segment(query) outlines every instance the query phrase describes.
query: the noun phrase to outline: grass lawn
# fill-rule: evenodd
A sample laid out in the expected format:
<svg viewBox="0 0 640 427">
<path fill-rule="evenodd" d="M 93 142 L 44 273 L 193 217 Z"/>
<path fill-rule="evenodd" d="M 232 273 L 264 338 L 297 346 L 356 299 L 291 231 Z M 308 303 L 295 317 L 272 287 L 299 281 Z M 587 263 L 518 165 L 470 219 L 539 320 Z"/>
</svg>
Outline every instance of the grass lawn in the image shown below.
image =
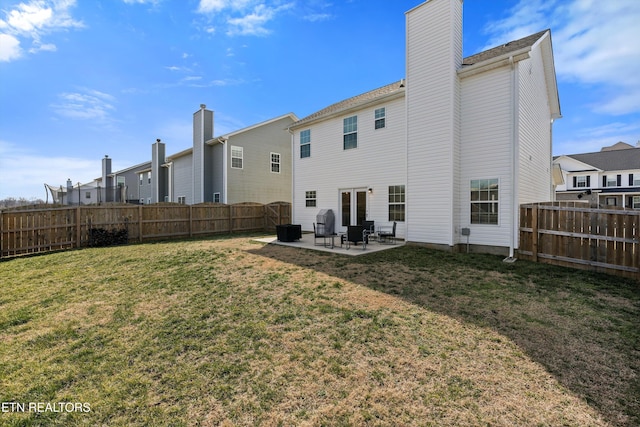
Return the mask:
<svg viewBox="0 0 640 427">
<path fill-rule="evenodd" d="M 503 264 L 500 257 L 444 253 L 410 245 L 354 258 L 265 244 L 241 237 L 172 242 L 72 251 L 0 262 L 0 425 L 263 426 L 482 426 L 631 426 L 640 425 L 640 285 L 629 280 L 525 262 Z M 29 412 L 28 403 L 42 405 Z"/>
</svg>

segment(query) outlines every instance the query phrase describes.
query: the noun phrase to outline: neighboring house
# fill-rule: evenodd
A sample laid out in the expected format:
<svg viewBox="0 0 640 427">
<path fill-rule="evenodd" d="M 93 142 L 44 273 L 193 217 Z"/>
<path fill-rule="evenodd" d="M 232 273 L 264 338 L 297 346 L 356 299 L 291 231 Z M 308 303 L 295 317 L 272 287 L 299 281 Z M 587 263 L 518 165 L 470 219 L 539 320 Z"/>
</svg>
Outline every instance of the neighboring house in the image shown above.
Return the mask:
<svg viewBox="0 0 640 427">
<path fill-rule="evenodd" d="M 360 224 L 365 218 L 385 227 L 397 221 L 397 235 L 407 240 L 450 249 L 468 241 L 478 249 L 513 255 L 518 246 L 519 226 L 519 204 L 528 202 L 553 200 L 551 141 L 553 121 L 561 116 L 556 81 L 550 31 L 546 30 L 463 59 L 462 54 L 462 0 L 429 0 L 406 13 L 406 79 L 332 105 L 298 121 L 291 126 L 294 151 L 293 222 L 302 224 L 304 230 L 312 230 L 319 209 L 334 209 L 337 231 L 344 231 L 347 225 Z"/>
<path fill-rule="evenodd" d="M 603 207 L 617 206 L 625 208 L 640 209 L 640 147 L 635 147 L 624 142 L 620 142 L 609 147 L 605 147 L 599 152 L 556 156 L 553 164 L 558 166 L 562 173 L 562 183 L 556 187 L 556 200 L 580 200 Z"/>
<path fill-rule="evenodd" d="M 80 185 L 80 192 L 68 181 L 67 188 L 49 187 L 55 202 L 66 204 L 78 204 L 78 194 L 82 205 L 109 202 L 123 202 L 139 204 L 170 202 L 193 204 L 205 202 L 236 203 L 247 202 L 268 203 L 278 201 L 291 202 L 292 163 L 291 158 L 291 141 L 288 127 L 298 119 L 292 112 L 249 127 L 214 138 L 214 114 L 203 103 L 193 117 L 193 147 L 167 157 L 165 144 L 159 139 L 152 145 L 151 160 L 113 173 L 109 156 L 102 159 L 102 176 L 89 183 Z"/>
<path fill-rule="evenodd" d="M 205 202 L 217 202 L 230 204 L 246 202 L 268 203 L 278 201 L 291 202 L 291 184 L 292 178 L 291 155 L 291 142 L 288 127 L 298 119 L 292 112 L 252 126 L 216 137 L 213 136 L 213 113 L 201 104 L 201 109 L 194 114 L 194 124 L 193 147 L 165 158 L 158 157 L 158 171 L 166 176 L 166 196 L 168 201 L 190 204 Z"/>
</svg>

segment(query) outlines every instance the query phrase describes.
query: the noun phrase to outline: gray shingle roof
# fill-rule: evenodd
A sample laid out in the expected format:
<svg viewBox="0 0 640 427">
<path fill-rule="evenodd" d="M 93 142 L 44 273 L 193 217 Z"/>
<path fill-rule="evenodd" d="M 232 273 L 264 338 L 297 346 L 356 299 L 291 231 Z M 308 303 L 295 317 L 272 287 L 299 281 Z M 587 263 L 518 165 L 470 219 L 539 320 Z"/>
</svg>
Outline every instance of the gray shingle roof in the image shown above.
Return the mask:
<svg viewBox="0 0 640 427">
<path fill-rule="evenodd" d="M 595 168 L 606 171 L 614 171 L 636 169 L 640 169 L 640 148 L 633 148 L 629 149 L 596 152 L 592 153 L 574 154 L 565 156 L 595 167 Z"/>
<path fill-rule="evenodd" d="M 295 128 L 312 121 L 336 114 L 358 106 L 363 105 L 376 99 L 400 91 L 404 91 L 404 80 L 399 81 L 336 103 L 305 117 L 291 125 L 291 128 Z M 515 52 L 524 48 L 531 46 L 545 34 L 549 30 L 547 29 L 518 40 L 512 41 L 494 48 L 479 53 L 463 59 L 463 66 L 468 66 L 505 55 L 511 52 Z"/>
<path fill-rule="evenodd" d="M 343 111 L 362 105 L 381 97 L 395 93 L 399 93 L 399 91 L 404 91 L 404 80 L 399 81 L 356 96 L 347 99 L 333 104 L 310 115 L 303 118 L 297 122 L 293 123 L 291 127 L 297 127 L 308 122 Z"/>
<path fill-rule="evenodd" d="M 463 59 L 463 66 L 468 66 L 494 58 L 506 55 L 531 46 L 543 36 L 547 32 L 551 30 L 547 29 L 531 35 L 517 40 L 508 42 L 504 44 L 487 50 L 470 56 Z"/>
</svg>

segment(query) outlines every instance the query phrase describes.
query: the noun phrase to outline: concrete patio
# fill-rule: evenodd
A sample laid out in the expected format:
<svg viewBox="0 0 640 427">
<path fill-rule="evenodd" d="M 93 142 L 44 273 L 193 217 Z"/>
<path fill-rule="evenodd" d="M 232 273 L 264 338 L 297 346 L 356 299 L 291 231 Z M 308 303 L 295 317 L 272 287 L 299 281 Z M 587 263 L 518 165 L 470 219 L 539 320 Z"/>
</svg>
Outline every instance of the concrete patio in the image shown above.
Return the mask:
<svg viewBox="0 0 640 427">
<path fill-rule="evenodd" d="M 291 242 L 283 242 L 278 240 L 276 236 L 272 236 L 254 239 L 264 243 L 275 244 L 284 246 L 315 250 L 350 256 L 355 256 L 362 255 L 394 248 L 401 246 L 406 243 L 402 240 L 397 240 L 393 243 L 380 243 L 376 241 L 372 241 L 363 249 L 362 243 L 355 245 L 351 244 L 349 249 L 346 244 L 340 244 L 340 236 L 334 236 L 334 244 L 332 249 L 331 244 L 331 238 L 326 238 L 326 245 L 322 245 L 323 239 L 317 238 L 317 244 L 314 244 L 314 233 L 302 233 L 302 239 Z"/>
</svg>

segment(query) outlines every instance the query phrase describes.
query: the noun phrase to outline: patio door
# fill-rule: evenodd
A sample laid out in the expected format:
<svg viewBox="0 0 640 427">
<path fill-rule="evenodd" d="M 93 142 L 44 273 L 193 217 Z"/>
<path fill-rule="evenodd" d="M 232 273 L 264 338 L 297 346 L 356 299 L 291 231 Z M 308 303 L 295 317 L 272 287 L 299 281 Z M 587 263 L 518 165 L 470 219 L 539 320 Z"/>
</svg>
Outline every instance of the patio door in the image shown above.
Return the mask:
<svg viewBox="0 0 640 427">
<path fill-rule="evenodd" d="M 340 214 L 341 220 L 340 224 L 344 231 L 348 225 L 355 225 L 362 224 L 365 219 L 366 221 L 367 207 L 367 191 L 364 187 L 363 189 L 346 189 L 340 191 Z"/>
</svg>

